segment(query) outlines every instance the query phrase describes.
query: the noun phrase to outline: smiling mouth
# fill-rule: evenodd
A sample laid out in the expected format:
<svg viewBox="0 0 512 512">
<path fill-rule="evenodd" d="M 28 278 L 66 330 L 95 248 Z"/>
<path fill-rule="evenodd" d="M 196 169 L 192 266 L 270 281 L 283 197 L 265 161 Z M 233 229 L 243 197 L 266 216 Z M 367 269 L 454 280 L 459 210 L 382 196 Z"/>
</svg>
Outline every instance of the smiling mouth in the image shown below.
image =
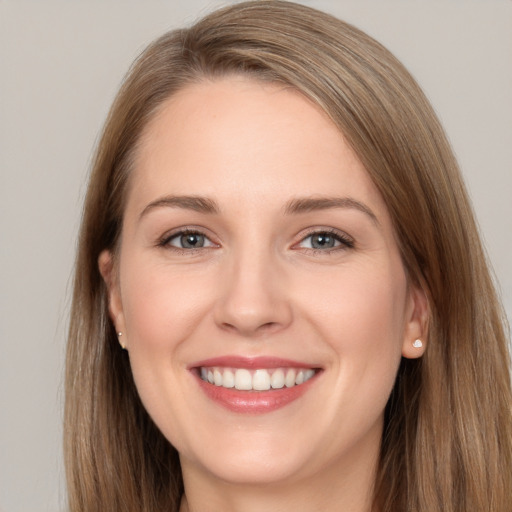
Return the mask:
<svg viewBox="0 0 512 512">
<path fill-rule="evenodd" d="M 198 362 L 189 368 L 195 376 L 202 392 L 213 402 L 235 413 L 242 414 L 263 414 L 278 410 L 299 399 L 317 382 L 319 375 L 323 372 L 323 368 L 315 365 L 310 366 L 302 362 L 279 358 L 262 356 L 258 357 L 242 357 L 236 356 L 221 356 Z"/>
<path fill-rule="evenodd" d="M 209 367 L 203 366 L 198 369 L 201 380 L 222 388 L 232 389 L 242 391 L 265 391 L 296 387 L 303 384 L 315 376 L 318 370 L 311 368 L 285 368 L 257 369 L 235 368 L 219 367 L 215 366 Z"/>
</svg>

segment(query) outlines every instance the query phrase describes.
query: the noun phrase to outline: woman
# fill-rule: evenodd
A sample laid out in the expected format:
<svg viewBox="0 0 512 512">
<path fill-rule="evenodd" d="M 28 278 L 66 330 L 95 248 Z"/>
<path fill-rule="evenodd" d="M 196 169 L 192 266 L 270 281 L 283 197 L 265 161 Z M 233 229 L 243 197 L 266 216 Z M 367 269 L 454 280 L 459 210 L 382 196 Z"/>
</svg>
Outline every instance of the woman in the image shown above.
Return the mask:
<svg viewBox="0 0 512 512">
<path fill-rule="evenodd" d="M 378 43 L 351 26 L 313 9 L 285 2 L 246 2 L 212 13 L 189 29 L 166 33 L 142 54 L 129 74 L 111 110 L 98 150 L 86 200 L 78 256 L 68 350 L 65 445 L 71 510 L 222 511 L 283 510 L 420 511 L 507 510 L 512 497 L 511 391 L 504 319 L 493 288 L 469 203 L 453 154 L 427 100 L 403 66 Z"/>
</svg>

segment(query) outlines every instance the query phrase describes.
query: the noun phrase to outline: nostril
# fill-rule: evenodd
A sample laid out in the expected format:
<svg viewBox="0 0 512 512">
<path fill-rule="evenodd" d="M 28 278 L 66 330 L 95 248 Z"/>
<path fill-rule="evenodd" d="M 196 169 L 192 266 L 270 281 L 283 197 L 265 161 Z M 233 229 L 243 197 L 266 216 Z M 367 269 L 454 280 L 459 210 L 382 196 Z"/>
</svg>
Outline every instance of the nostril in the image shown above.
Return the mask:
<svg viewBox="0 0 512 512">
<path fill-rule="evenodd" d="M 254 336 L 260 334 L 269 334 L 280 329 L 280 323 L 276 322 L 266 322 L 259 325 L 249 325 L 247 324 L 243 325 L 237 324 L 235 325 L 231 323 L 227 322 L 223 322 L 220 327 L 225 330 L 225 331 L 242 334 L 246 336 Z"/>
<path fill-rule="evenodd" d="M 280 325 L 276 322 L 267 322 L 259 327 L 259 330 L 264 331 L 268 331 L 278 327 Z"/>
<path fill-rule="evenodd" d="M 224 330 L 231 331 L 235 331 L 237 330 L 235 326 L 229 323 L 225 322 L 221 324 L 221 326 Z"/>
</svg>

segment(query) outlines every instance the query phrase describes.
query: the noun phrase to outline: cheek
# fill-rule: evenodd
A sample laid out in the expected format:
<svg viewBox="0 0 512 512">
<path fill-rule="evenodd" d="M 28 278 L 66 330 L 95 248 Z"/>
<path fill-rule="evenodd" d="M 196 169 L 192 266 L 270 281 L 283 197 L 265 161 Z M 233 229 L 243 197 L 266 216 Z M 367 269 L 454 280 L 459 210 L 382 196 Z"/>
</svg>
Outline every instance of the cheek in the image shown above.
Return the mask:
<svg viewBox="0 0 512 512">
<path fill-rule="evenodd" d="M 348 329 L 352 325 L 358 329 L 350 334 L 356 335 L 375 328 L 383 330 L 384 326 L 395 329 L 403 327 L 406 292 L 407 287 L 405 273 L 401 265 L 388 263 L 380 265 L 359 265 L 340 269 L 322 277 L 314 276 L 314 280 L 307 287 L 311 300 L 310 308 L 335 322 L 338 317 Z M 323 282 L 324 286 L 318 286 Z"/>
<path fill-rule="evenodd" d="M 331 275 L 325 288 L 319 290 L 317 279 L 316 286 L 308 286 L 309 292 L 304 294 L 305 300 L 303 308 L 313 324 L 325 334 L 323 336 L 337 354 L 339 363 L 346 370 L 348 365 L 362 374 L 370 369 L 380 374 L 390 372 L 393 376 L 400 359 L 405 319 L 404 315 L 407 287 L 405 273 L 400 263 L 388 264 L 379 267 L 378 265 L 343 268 Z"/>
<path fill-rule="evenodd" d="M 198 275 L 192 276 L 185 273 L 177 273 L 162 265 L 133 261 L 127 261 L 126 270 L 123 282 L 122 295 L 123 308 L 127 332 L 130 337 L 130 342 L 152 350 L 167 350 L 173 346 L 179 345 L 197 326 L 212 301 L 207 292 L 208 288 L 208 275 Z M 137 269 L 134 273 L 131 269 Z"/>
<path fill-rule="evenodd" d="M 168 265 L 156 264 L 135 255 L 127 255 L 121 268 L 122 291 L 121 292 L 131 368 L 139 395 L 147 411 L 169 440 L 178 444 L 187 437 L 179 420 L 187 415 L 189 406 L 185 400 L 186 394 L 178 391 L 184 383 L 179 379 L 183 374 L 184 359 L 182 356 L 189 340 L 204 317 L 205 313 L 210 307 L 211 297 L 205 291 L 205 275 L 194 278 L 189 274 L 172 271 Z"/>
<path fill-rule="evenodd" d="M 332 408 L 331 424 L 335 426 L 342 424 L 355 438 L 380 421 L 395 381 L 401 357 L 406 291 L 406 277 L 401 267 L 391 273 L 389 269 L 367 268 L 359 272 L 352 271 L 337 276 L 338 281 L 322 299 L 318 294 L 316 302 L 322 305 L 316 319 L 318 329 L 323 329 L 323 337 L 330 346 L 333 356 L 331 389 L 335 403 Z M 346 417 L 352 418 L 348 423 Z M 309 304 L 312 308 L 314 300 Z"/>
</svg>

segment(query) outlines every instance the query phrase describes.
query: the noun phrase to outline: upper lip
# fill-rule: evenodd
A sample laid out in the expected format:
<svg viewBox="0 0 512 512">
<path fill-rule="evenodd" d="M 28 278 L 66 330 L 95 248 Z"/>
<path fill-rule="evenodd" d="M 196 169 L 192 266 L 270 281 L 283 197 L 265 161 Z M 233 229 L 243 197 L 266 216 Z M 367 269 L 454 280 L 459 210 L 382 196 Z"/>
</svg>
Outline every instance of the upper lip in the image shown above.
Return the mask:
<svg viewBox="0 0 512 512">
<path fill-rule="evenodd" d="M 294 368 L 320 368 L 317 365 L 305 362 L 270 356 L 247 357 L 232 355 L 227 355 L 207 359 L 196 362 L 190 365 L 189 368 L 212 367 L 228 367 L 235 368 L 258 369 L 285 368 L 291 367 Z"/>
</svg>

